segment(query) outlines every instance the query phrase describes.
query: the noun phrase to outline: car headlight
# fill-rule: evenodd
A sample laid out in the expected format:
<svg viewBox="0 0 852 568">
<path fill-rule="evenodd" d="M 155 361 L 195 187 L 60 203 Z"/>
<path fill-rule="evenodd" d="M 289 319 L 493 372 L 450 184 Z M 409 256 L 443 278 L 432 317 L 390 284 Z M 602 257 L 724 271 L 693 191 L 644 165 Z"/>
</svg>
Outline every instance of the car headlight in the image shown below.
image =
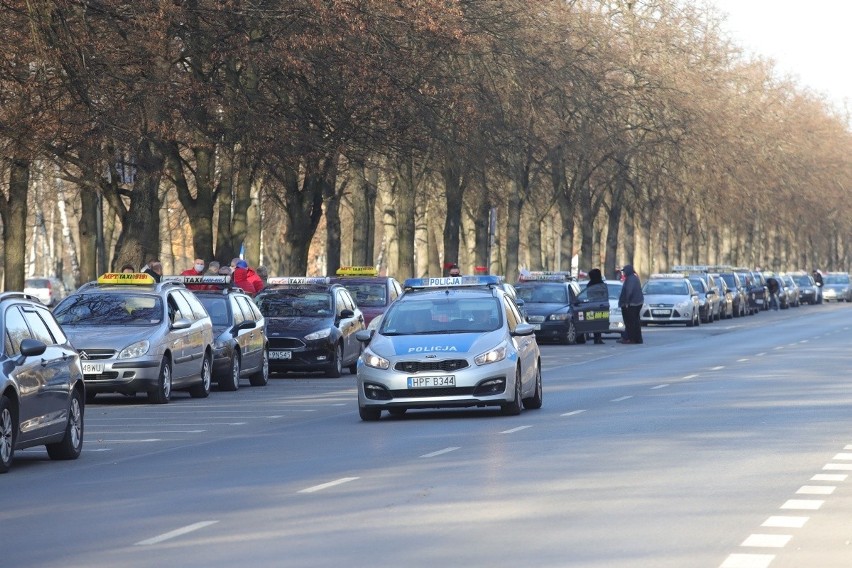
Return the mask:
<svg viewBox="0 0 852 568">
<path fill-rule="evenodd" d="M 126 347 L 120 351 L 117 357 L 118 359 L 135 358 L 146 354 L 150 348 L 150 344 L 148 340 L 142 340 Z"/>
<path fill-rule="evenodd" d="M 500 361 L 506 358 L 507 352 L 507 344 L 504 342 L 487 352 L 481 354 L 475 357 L 474 360 L 477 365 L 483 365 Z"/>
<path fill-rule="evenodd" d="M 362 355 L 362 359 L 365 365 L 369 367 L 378 369 L 383 370 L 387 370 L 389 367 L 389 361 L 386 359 L 376 354 L 367 348 Z"/>
<path fill-rule="evenodd" d="M 331 332 L 331 328 L 326 328 L 312 333 L 305 336 L 305 339 L 311 341 L 327 338 Z"/>
<path fill-rule="evenodd" d="M 675 308 L 679 311 L 683 312 L 689 309 L 691 305 L 691 302 L 687 301 L 683 301 L 676 304 L 675 303 Z"/>
<path fill-rule="evenodd" d="M 570 319 L 570 315 L 567 311 L 562 313 L 555 313 L 550 315 L 548 319 L 552 321 L 564 321 Z"/>
</svg>

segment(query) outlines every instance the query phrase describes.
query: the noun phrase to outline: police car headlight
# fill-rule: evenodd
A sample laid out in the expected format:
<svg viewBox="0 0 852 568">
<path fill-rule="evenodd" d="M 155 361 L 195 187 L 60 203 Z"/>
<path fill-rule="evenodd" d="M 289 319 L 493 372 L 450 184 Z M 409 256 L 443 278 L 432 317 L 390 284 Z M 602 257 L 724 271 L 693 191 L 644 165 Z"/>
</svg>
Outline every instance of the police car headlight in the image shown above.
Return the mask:
<svg viewBox="0 0 852 568">
<path fill-rule="evenodd" d="M 378 369 L 385 370 L 389 369 L 389 361 L 379 356 L 368 349 L 362 354 L 362 360 L 366 366 Z"/>
<path fill-rule="evenodd" d="M 135 358 L 144 355 L 148 352 L 150 345 L 149 341 L 145 340 L 142 340 L 124 348 L 119 353 L 117 357 L 118 359 Z"/>
<path fill-rule="evenodd" d="M 326 328 L 312 333 L 305 336 L 305 339 L 311 341 L 322 339 L 329 337 L 331 330 L 330 328 Z"/>
<path fill-rule="evenodd" d="M 550 315 L 548 319 L 552 321 L 564 321 L 570 319 L 570 315 L 567 311 L 563 313 L 555 313 Z"/>
<path fill-rule="evenodd" d="M 487 352 L 483 353 L 475 357 L 474 360 L 477 365 L 483 365 L 500 361 L 506 358 L 507 352 L 507 346 L 505 342 Z"/>
</svg>

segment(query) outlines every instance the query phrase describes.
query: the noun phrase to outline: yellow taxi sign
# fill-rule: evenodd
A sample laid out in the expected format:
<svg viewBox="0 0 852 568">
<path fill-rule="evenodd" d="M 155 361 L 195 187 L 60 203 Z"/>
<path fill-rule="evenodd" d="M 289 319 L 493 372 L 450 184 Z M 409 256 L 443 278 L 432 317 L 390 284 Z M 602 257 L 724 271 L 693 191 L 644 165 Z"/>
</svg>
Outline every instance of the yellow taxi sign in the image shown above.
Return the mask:
<svg viewBox="0 0 852 568">
<path fill-rule="evenodd" d="M 154 279 L 151 275 L 144 273 L 103 273 L 97 280 L 97 284 L 111 284 L 134 285 L 151 285 L 156 283 Z"/>
<path fill-rule="evenodd" d="M 378 270 L 372 266 L 344 266 L 337 269 L 336 274 L 338 276 L 378 276 Z"/>
</svg>

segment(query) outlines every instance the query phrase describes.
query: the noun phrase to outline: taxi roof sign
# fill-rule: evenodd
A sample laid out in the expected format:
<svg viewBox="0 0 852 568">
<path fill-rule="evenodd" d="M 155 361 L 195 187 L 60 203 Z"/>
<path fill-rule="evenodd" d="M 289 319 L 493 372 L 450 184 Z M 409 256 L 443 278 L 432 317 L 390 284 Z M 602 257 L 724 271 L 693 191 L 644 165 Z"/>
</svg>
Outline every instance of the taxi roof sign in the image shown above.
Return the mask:
<svg viewBox="0 0 852 568">
<path fill-rule="evenodd" d="M 677 265 L 672 267 L 673 272 L 721 272 L 729 270 L 731 267 L 727 265 Z"/>
<path fill-rule="evenodd" d="M 572 277 L 570 272 L 562 271 L 524 271 L 519 276 L 519 281 L 550 281 L 561 282 L 570 281 Z"/>
<path fill-rule="evenodd" d="M 378 270 L 372 266 L 345 266 L 337 269 L 336 274 L 338 276 L 378 276 Z"/>
<path fill-rule="evenodd" d="M 685 274 L 681 273 L 655 273 L 651 274 L 650 278 L 658 279 L 671 278 L 686 278 Z"/>
<path fill-rule="evenodd" d="M 103 273 L 97 280 L 97 284 L 122 285 L 152 285 L 157 283 L 152 276 L 146 273 Z"/>
<path fill-rule="evenodd" d="M 318 284 L 330 284 L 332 280 L 328 277 L 272 277 L 267 280 L 267 286 L 299 285 Z"/>
<path fill-rule="evenodd" d="M 226 285 L 231 283 L 231 275 L 170 275 L 161 277 L 161 282 L 173 282 L 187 284 L 217 284 Z"/>
<path fill-rule="evenodd" d="M 423 278 L 411 278 L 404 281 L 403 287 L 407 289 L 442 288 L 467 287 L 497 285 L 501 282 L 497 276 L 455 276 L 457 277 Z"/>
</svg>

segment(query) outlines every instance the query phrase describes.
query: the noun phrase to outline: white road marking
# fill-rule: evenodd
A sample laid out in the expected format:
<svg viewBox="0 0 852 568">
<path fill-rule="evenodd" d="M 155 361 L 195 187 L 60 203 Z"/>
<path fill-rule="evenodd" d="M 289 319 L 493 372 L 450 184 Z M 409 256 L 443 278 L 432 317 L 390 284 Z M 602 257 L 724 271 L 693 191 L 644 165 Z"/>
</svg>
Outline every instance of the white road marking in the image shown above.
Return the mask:
<svg viewBox="0 0 852 568">
<path fill-rule="evenodd" d="M 761 353 L 757 353 L 756 356 L 759 357 L 763 356 L 767 353 L 763 352 L 759 352 Z"/>
<path fill-rule="evenodd" d="M 202 433 L 207 431 L 205 430 L 162 430 L 140 431 L 124 431 L 118 432 L 111 430 L 100 432 L 96 430 L 94 432 L 90 429 L 85 432 L 90 435 L 111 434 L 133 435 L 154 434 L 190 433 Z"/>
<path fill-rule="evenodd" d="M 796 494 L 805 495 L 831 495 L 837 487 L 833 486 L 810 486 L 806 485 L 797 490 Z"/>
<path fill-rule="evenodd" d="M 852 471 L 852 464 L 841 464 L 829 463 L 824 466 L 822 470 L 831 471 Z"/>
<path fill-rule="evenodd" d="M 779 508 L 789 510 L 819 510 L 825 501 L 823 500 L 788 500 Z"/>
<path fill-rule="evenodd" d="M 576 415 L 587 411 L 584 409 L 582 410 L 576 410 L 561 414 L 561 416 L 571 416 Z"/>
<path fill-rule="evenodd" d="M 219 522 L 220 521 L 205 521 L 183 527 L 158 536 L 135 543 L 136 546 L 142 546 L 156 544 L 198 530 Z"/>
<path fill-rule="evenodd" d="M 738 359 L 737 362 L 746 362 L 750 360 L 747 358 L 740 358 L 742 359 Z"/>
<path fill-rule="evenodd" d="M 526 426 L 521 426 L 507 430 L 500 432 L 502 434 L 508 434 L 513 433 L 530 428 L 533 426 L 531 425 L 524 425 Z"/>
<path fill-rule="evenodd" d="M 811 481 L 825 481 L 840 482 L 844 481 L 848 478 L 848 474 L 815 474 L 811 479 Z"/>
<path fill-rule="evenodd" d="M 852 444 L 844 446 L 844 450 L 852 450 Z"/>
<path fill-rule="evenodd" d="M 783 548 L 791 539 L 793 535 L 751 534 L 740 546 L 772 548 Z"/>
<path fill-rule="evenodd" d="M 346 477 L 337 480 L 303 489 L 297 493 L 311 493 L 315 492 L 339 485 L 359 479 L 359 477 Z"/>
<path fill-rule="evenodd" d="M 683 380 L 688 380 L 693 378 L 698 377 L 698 374 L 691 374 L 689 375 L 685 376 L 684 375 Z"/>
<path fill-rule="evenodd" d="M 804 340 L 799 341 L 799 343 L 807 343 L 810 341 L 806 339 Z"/>
<path fill-rule="evenodd" d="M 665 388 L 671 385 L 667 384 L 661 384 L 653 387 L 652 386 L 650 390 L 655 390 Z"/>
<path fill-rule="evenodd" d="M 94 441 L 99 444 L 108 443 L 112 444 L 135 443 L 144 443 L 161 442 L 163 439 L 154 438 L 150 439 L 130 440 L 119 440 L 99 439 Z"/>
<path fill-rule="evenodd" d="M 809 517 L 795 516 L 770 516 L 761 526 L 765 527 L 780 528 L 802 528 L 809 519 Z"/>
<path fill-rule="evenodd" d="M 852 460 L 852 453 L 838 453 L 831 459 L 836 460 Z"/>
<path fill-rule="evenodd" d="M 767 568 L 775 557 L 775 555 L 757 554 L 730 554 L 720 567 L 721 568 Z"/>
<path fill-rule="evenodd" d="M 609 402 L 619 402 L 633 398 L 632 394 L 627 396 L 625 396 L 614 399 L 613 399 Z"/>
<path fill-rule="evenodd" d="M 112 449 L 110 448 L 99 448 L 89 449 L 85 447 L 84 447 L 83 451 L 88 453 L 89 452 L 101 452 L 112 451 Z"/>
<path fill-rule="evenodd" d="M 778 346 L 773 349 L 774 350 L 783 350 L 784 348 L 784 346 Z"/>
<path fill-rule="evenodd" d="M 714 367 L 713 367 L 709 370 L 714 371 L 721 370 L 725 368 L 725 366 L 716 366 Z"/>
<path fill-rule="evenodd" d="M 454 451 L 460 449 L 460 447 L 449 447 L 434 452 L 425 454 L 420 456 L 422 458 L 429 458 L 434 457 Z"/>
</svg>

